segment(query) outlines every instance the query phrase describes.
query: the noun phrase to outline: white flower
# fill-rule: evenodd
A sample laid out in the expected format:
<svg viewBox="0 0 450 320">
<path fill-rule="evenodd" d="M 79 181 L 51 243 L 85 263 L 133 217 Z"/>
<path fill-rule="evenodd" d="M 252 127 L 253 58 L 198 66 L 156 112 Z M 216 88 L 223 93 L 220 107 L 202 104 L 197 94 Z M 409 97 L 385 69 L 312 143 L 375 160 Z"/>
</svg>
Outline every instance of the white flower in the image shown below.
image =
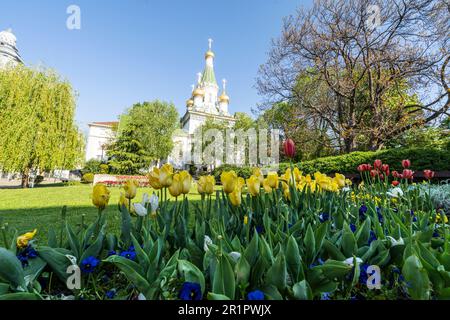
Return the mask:
<svg viewBox="0 0 450 320">
<path fill-rule="evenodd" d="M 391 197 L 395 198 L 402 197 L 404 194 L 401 188 L 400 187 L 396 187 L 392 189 L 386 194 L 389 195 Z"/>
<path fill-rule="evenodd" d="M 156 212 L 159 206 L 159 199 L 157 195 L 156 194 L 152 194 L 152 196 L 151 196 L 149 201 L 150 203 L 150 205 L 152 212 Z"/>
<path fill-rule="evenodd" d="M 398 241 L 394 238 L 390 236 L 387 236 L 387 238 L 391 241 L 391 245 L 392 247 L 400 245 L 404 245 L 404 241 L 400 236 L 400 239 Z"/>
<path fill-rule="evenodd" d="M 149 202 L 149 197 L 148 193 L 144 193 L 143 195 L 141 204 L 144 206 Z"/>
<path fill-rule="evenodd" d="M 209 249 L 208 246 L 213 244 L 213 242 L 211 238 L 209 236 L 205 235 L 204 238 L 204 250 L 206 253 Z"/>
<path fill-rule="evenodd" d="M 230 257 L 236 262 L 240 259 L 241 255 L 239 252 L 238 252 L 232 251 L 234 252 L 229 253 Z"/>
<path fill-rule="evenodd" d="M 141 293 L 138 295 L 138 300 L 147 300 L 145 296 Z"/>
<path fill-rule="evenodd" d="M 354 259 L 353 257 L 350 257 L 343 261 L 346 264 L 350 266 L 353 266 Z M 357 260 L 356 261 L 358 264 L 364 261 L 360 258 L 358 257 L 354 258 Z"/>
<path fill-rule="evenodd" d="M 343 190 L 341 191 L 346 192 L 351 190 L 351 188 L 347 186 L 341 189 Z"/>
<path fill-rule="evenodd" d="M 135 211 L 138 215 L 143 217 L 147 215 L 147 209 L 140 203 L 135 203 L 133 204 Z"/>
</svg>

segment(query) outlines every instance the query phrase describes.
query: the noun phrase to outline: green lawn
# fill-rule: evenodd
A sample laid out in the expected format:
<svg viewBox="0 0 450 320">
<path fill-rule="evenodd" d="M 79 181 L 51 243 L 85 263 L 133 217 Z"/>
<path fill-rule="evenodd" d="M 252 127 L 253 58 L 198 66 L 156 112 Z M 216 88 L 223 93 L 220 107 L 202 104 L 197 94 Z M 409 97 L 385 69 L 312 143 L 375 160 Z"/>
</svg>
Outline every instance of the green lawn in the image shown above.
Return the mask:
<svg viewBox="0 0 450 320">
<path fill-rule="evenodd" d="M 97 216 L 97 210 L 92 204 L 91 199 L 92 185 L 85 185 L 65 186 L 59 184 L 38 187 L 33 189 L 0 189 L 0 223 L 8 223 L 10 227 L 17 229 L 21 233 L 26 232 L 36 228 L 38 229 L 39 239 L 46 241 L 48 228 L 52 227 L 58 230 L 61 225 L 61 208 L 67 205 L 67 218 L 69 222 L 75 225 L 81 223 L 82 214 L 85 214 L 85 221 L 89 222 L 94 220 Z M 120 192 L 124 190 L 115 186 L 114 188 L 110 188 L 111 194 L 109 205 L 106 209 L 105 213 L 107 217 L 109 231 L 118 231 L 120 223 L 120 218 L 117 206 L 119 200 Z M 154 191 L 150 188 L 139 188 L 137 196 L 132 202 L 137 202 L 141 201 L 144 191 L 150 194 Z M 188 195 L 190 200 L 200 200 L 200 196 L 193 187 L 190 194 Z"/>
</svg>

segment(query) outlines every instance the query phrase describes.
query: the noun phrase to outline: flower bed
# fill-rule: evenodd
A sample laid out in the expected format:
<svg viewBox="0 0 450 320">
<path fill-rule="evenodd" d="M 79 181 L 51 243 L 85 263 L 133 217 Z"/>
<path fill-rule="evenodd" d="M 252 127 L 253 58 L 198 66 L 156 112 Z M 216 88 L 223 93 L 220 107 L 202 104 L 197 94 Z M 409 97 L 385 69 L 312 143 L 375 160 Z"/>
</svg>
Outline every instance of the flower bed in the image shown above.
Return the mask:
<svg viewBox="0 0 450 320">
<path fill-rule="evenodd" d="M 187 172 L 174 173 L 170 164 L 153 170 L 148 178 L 150 184 L 158 193 L 135 200 L 138 183 L 128 179 L 123 186 L 124 192 L 118 206 L 122 224 L 120 234 L 106 233 L 103 211 L 109 201 L 109 189 L 104 183 L 94 185 L 92 199 L 99 212 L 96 221 L 87 227 L 83 220 L 76 227 L 66 223 L 64 209 L 62 216 L 64 228 L 61 233 L 51 230 L 48 243 L 40 243 L 38 230 L 17 237 L 9 226 L 2 229 L 4 248 L 0 248 L 0 299 L 61 299 L 69 296 L 75 299 L 152 299 L 214 300 L 243 299 L 253 300 L 272 299 L 445 299 L 450 297 L 450 253 L 448 220 L 442 209 L 436 208 L 428 191 L 433 187 L 428 183 L 417 185 L 412 182 L 413 164 L 404 161 L 402 171 L 394 173 L 380 161 L 359 167 L 363 183 L 354 185 L 340 173 L 331 177 L 319 172 L 305 175 L 293 165 L 281 175 L 271 172 L 264 176 L 259 169 L 255 169 L 246 181 L 232 171 L 223 172 L 220 178 L 223 188 L 213 199 L 215 180 L 213 176 L 203 176 L 196 184 L 202 198 L 199 204 L 190 204 L 186 196 L 193 180 Z M 168 192 L 177 199 L 169 201 Z"/>
</svg>

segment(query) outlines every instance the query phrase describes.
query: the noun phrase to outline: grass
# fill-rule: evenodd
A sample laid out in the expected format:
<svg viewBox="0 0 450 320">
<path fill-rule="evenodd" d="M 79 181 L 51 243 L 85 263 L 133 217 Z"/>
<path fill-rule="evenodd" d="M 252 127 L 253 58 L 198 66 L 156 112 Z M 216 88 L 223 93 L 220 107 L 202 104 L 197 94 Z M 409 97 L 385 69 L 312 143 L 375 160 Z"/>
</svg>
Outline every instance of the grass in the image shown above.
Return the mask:
<svg viewBox="0 0 450 320">
<path fill-rule="evenodd" d="M 61 227 L 61 210 L 63 206 L 67 206 L 67 220 L 73 225 L 81 224 L 82 215 L 85 214 L 85 222 L 92 222 L 97 216 L 97 209 L 92 204 L 91 196 L 92 190 L 92 185 L 83 185 L 65 186 L 61 184 L 47 185 L 31 189 L 0 189 L 0 224 L 8 223 L 9 227 L 17 230 L 20 234 L 37 228 L 40 241 L 46 241 L 49 228 L 53 228 L 57 232 Z M 118 187 L 110 188 L 111 194 L 109 205 L 105 210 L 109 231 L 118 232 L 120 225 L 120 215 L 117 206 L 122 189 Z M 144 193 L 152 194 L 153 189 L 149 188 L 139 188 L 137 196 L 132 202 L 140 202 Z M 200 196 L 197 192 L 194 186 L 188 196 L 192 203 L 200 200 Z"/>
</svg>

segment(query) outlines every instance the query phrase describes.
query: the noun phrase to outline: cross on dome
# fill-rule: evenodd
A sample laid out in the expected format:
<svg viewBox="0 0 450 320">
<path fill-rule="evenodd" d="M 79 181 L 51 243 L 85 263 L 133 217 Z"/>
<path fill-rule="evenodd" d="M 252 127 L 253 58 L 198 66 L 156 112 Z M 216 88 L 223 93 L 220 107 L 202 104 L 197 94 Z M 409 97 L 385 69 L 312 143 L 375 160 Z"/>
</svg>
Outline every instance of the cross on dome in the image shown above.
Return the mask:
<svg viewBox="0 0 450 320">
<path fill-rule="evenodd" d="M 209 48 L 210 52 L 212 49 L 212 45 L 213 39 L 209 38 L 208 40 Z"/>
</svg>

